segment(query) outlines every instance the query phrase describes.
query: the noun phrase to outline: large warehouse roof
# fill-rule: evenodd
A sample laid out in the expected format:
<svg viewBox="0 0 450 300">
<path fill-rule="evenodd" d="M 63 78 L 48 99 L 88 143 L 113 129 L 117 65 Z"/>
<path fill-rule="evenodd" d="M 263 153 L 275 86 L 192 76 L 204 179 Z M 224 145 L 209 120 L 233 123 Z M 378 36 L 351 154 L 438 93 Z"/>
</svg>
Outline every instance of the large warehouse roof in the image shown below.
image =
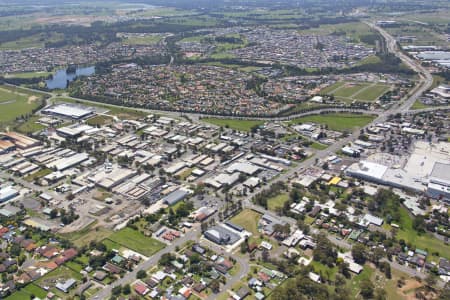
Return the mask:
<svg viewBox="0 0 450 300">
<path fill-rule="evenodd" d="M 59 104 L 43 110 L 43 113 L 57 115 L 78 119 L 85 117 L 93 113 L 93 111 L 89 109 L 73 105 L 67 104 Z"/>
<path fill-rule="evenodd" d="M 446 164 L 438 162 L 437 161 L 434 165 L 434 166 L 430 175 L 430 181 L 441 184 L 446 184 L 444 185 L 450 186 L 450 164 Z"/>
<path fill-rule="evenodd" d="M 383 176 L 388 168 L 388 167 L 383 165 L 367 161 L 360 161 L 360 162 L 352 164 L 346 171 L 352 175 L 357 175 L 380 180 L 384 177 Z"/>
</svg>

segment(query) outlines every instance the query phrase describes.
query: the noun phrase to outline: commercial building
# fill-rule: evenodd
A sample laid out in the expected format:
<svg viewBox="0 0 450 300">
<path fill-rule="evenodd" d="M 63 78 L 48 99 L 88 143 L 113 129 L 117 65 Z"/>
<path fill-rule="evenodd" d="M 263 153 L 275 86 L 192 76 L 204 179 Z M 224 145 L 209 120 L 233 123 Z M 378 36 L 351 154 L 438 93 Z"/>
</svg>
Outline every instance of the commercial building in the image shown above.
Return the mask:
<svg viewBox="0 0 450 300">
<path fill-rule="evenodd" d="M 64 127 L 59 128 L 58 127 L 57 132 L 60 136 L 70 138 L 74 138 L 79 136 L 83 133 L 94 128 L 94 127 L 84 124 L 75 124 L 75 125 Z"/>
<path fill-rule="evenodd" d="M 239 235 L 238 235 L 222 226 L 215 226 L 205 231 L 204 236 L 211 241 L 217 244 L 222 245 L 231 245 L 235 243 L 240 239 Z"/>
<path fill-rule="evenodd" d="M 0 190 L 0 203 L 7 201 L 19 195 L 19 192 L 12 187 L 10 186 L 6 186 L 8 187 L 2 188 Z"/>
<path fill-rule="evenodd" d="M 162 199 L 163 203 L 164 203 L 170 206 L 175 204 L 184 199 L 189 195 L 189 191 L 185 189 L 180 188 L 172 192 L 166 196 Z"/>
<path fill-rule="evenodd" d="M 12 142 L 17 148 L 22 149 L 26 149 L 34 147 L 39 145 L 40 141 L 21 134 L 14 132 L 7 132 L 9 133 L 4 133 L 0 140 Z"/>
<path fill-rule="evenodd" d="M 61 117 L 69 118 L 77 120 L 85 118 L 94 114 L 95 113 L 94 109 L 76 105 L 69 104 L 63 103 L 65 104 L 58 104 L 42 110 L 42 113 L 45 114 Z"/>
<path fill-rule="evenodd" d="M 63 171 L 69 168 L 76 166 L 81 163 L 89 159 L 89 155 L 86 153 L 78 153 L 74 155 L 69 157 L 64 157 L 52 162 L 48 164 L 47 165 L 48 168 L 55 169 L 58 171 Z"/>
<path fill-rule="evenodd" d="M 88 178 L 89 181 L 94 183 L 100 187 L 104 188 L 109 190 L 125 181 L 126 180 L 132 177 L 136 174 L 136 171 L 126 168 L 122 168 L 117 165 L 107 167 L 103 168 L 94 175 Z"/>
<path fill-rule="evenodd" d="M 8 153 L 8 152 L 12 151 L 16 148 L 15 144 L 10 141 L 6 140 L 0 140 L 0 154 Z"/>
<path fill-rule="evenodd" d="M 431 172 L 427 189 L 427 194 L 431 197 L 437 199 L 441 199 L 446 201 L 450 201 L 450 164 L 447 164 L 438 162 L 434 164 L 432 172 Z"/>
</svg>

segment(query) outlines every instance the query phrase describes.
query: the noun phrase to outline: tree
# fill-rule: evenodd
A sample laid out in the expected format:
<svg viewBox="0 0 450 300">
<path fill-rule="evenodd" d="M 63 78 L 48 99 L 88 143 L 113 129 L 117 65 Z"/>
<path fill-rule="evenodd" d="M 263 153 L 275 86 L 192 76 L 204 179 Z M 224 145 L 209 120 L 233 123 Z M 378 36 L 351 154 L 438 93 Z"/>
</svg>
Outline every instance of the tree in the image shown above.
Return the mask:
<svg viewBox="0 0 450 300">
<path fill-rule="evenodd" d="M 378 247 L 374 249 L 373 254 L 373 261 L 377 266 L 378 264 L 380 259 L 384 257 L 385 253 L 383 249 L 384 248 Z"/>
<path fill-rule="evenodd" d="M 55 207 L 55 209 L 52 209 L 50 213 L 50 218 L 53 219 L 57 217 L 58 215 L 58 211 Z"/>
<path fill-rule="evenodd" d="M 364 264 L 366 259 L 366 247 L 361 244 L 357 244 L 353 246 L 351 251 L 354 261 L 359 264 Z"/>
<path fill-rule="evenodd" d="M 336 261 L 337 256 L 337 252 L 334 249 L 332 244 L 325 235 L 319 235 L 318 237 L 317 235 L 317 240 L 316 247 L 313 252 L 313 259 L 329 266 L 329 267 L 333 267 Z"/>
<path fill-rule="evenodd" d="M 244 254 L 248 252 L 248 247 L 247 243 L 241 243 L 240 248 L 241 253 Z"/>
<path fill-rule="evenodd" d="M 361 281 L 360 286 L 360 292 L 364 299 L 372 298 L 373 296 L 374 290 L 374 286 L 370 279 L 365 279 Z"/>
<path fill-rule="evenodd" d="M 201 232 L 203 233 L 207 230 L 208 226 L 209 225 L 205 222 L 202 222 L 201 225 Z"/>
<path fill-rule="evenodd" d="M 433 289 L 435 285 L 437 282 L 436 276 L 435 275 L 430 273 L 425 279 L 426 286 L 430 289 Z"/>
<path fill-rule="evenodd" d="M 413 223 L 413 230 L 414 228 L 417 232 L 424 233 L 426 230 L 426 225 L 425 220 L 423 216 L 418 216 L 414 218 Z"/>
<path fill-rule="evenodd" d="M 136 275 L 136 278 L 139 279 L 143 279 L 147 277 L 147 272 L 146 274 L 145 270 L 139 270 Z"/>
<path fill-rule="evenodd" d="M 122 292 L 122 287 L 123 286 L 119 285 L 112 288 L 112 294 L 117 296 L 118 294 L 119 296 Z"/>
<path fill-rule="evenodd" d="M 216 294 L 220 292 L 220 282 L 216 279 L 211 281 L 210 286 L 211 290 Z"/>
<path fill-rule="evenodd" d="M 266 262 L 269 260 L 270 256 L 270 255 L 269 251 L 265 250 L 263 250 L 261 255 L 262 257 L 262 259 L 265 263 Z"/>
<path fill-rule="evenodd" d="M 129 284 L 126 284 L 123 288 L 122 290 L 123 294 L 127 295 L 131 293 L 131 288 Z"/>
<path fill-rule="evenodd" d="M 387 293 L 385 289 L 381 288 L 377 288 L 375 291 L 375 297 L 373 297 L 377 300 L 386 300 L 387 298 Z"/>
</svg>

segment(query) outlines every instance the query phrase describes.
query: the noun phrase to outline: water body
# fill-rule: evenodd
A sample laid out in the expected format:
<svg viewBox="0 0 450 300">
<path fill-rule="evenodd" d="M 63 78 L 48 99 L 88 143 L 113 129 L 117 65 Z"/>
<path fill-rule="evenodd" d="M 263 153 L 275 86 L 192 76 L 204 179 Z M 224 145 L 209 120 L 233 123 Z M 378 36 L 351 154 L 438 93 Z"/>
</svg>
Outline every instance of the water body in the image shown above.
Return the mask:
<svg viewBox="0 0 450 300">
<path fill-rule="evenodd" d="M 75 72 L 71 73 L 66 71 L 66 69 L 56 71 L 55 75 L 54 73 L 52 79 L 46 80 L 46 84 L 47 88 L 51 90 L 56 89 L 65 89 L 67 86 L 67 81 L 71 82 L 71 81 L 75 80 L 76 77 L 83 76 L 89 76 L 94 74 L 95 72 L 95 66 L 91 66 L 87 67 L 84 67 L 76 68 Z"/>
</svg>

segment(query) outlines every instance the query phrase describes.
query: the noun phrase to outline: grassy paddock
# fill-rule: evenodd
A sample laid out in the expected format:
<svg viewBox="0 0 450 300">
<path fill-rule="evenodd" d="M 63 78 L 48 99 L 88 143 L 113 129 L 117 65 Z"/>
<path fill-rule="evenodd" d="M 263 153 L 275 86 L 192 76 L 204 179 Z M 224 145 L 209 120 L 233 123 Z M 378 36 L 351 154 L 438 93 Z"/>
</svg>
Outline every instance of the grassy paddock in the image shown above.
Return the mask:
<svg viewBox="0 0 450 300">
<path fill-rule="evenodd" d="M 450 259 L 450 245 L 446 245 L 443 241 L 439 240 L 428 233 L 420 234 L 415 230 L 414 230 L 412 225 L 413 221 L 404 207 L 400 207 L 400 213 L 401 219 L 399 223 L 400 227 L 397 233 L 397 239 L 403 239 L 407 242 L 409 242 L 416 247 L 429 252 L 431 258 L 431 254 L 434 252 L 438 252 L 440 256 Z"/>
<path fill-rule="evenodd" d="M 94 222 L 82 229 L 76 232 L 72 233 L 65 234 L 61 234 L 63 238 L 67 238 L 74 244 L 81 247 L 87 245 L 92 241 L 99 241 L 104 239 L 113 233 L 112 231 L 103 227 L 94 227 L 97 225 L 97 221 Z"/>
<path fill-rule="evenodd" d="M 30 92 L 26 90 L 19 88 L 12 87 L 3 85 L 0 85 L 0 127 L 9 125 L 14 122 L 17 118 L 31 113 L 33 109 L 37 109 L 43 100 L 43 94 Z"/>
<path fill-rule="evenodd" d="M 278 208 L 282 208 L 285 202 L 289 200 L 289 195 L 286 193 L 282 193 L 284 194 L 281 194 L 272 198 L 268 199 L 267 203 L 268 205 L 268 209 L 274 211 Z"/>
<path fill-rule="evenodd" d="M 344 131 L 351 130 L 365 126 L 373 120 L 375 116 L 355 114 L 341 113 L 331 113 L 333 114 L 328 114 L 307 116 L 295 119 L 289 122 L 291 124 L 299 124 L 309 122 L 328 126 L 329 129 L 337 131 Z"/>
<path fill-rule="evenodd" d="M 146 256 L 151 256 L 165 247 L 165 244 L 162 243 L 155 239 L 144 236 L 142 233 L 133 229 L 127 227 L 123 229 L 114 233 L 107 238 L 112 241 L 125 247 L 135 251 L 141 253 Z"/>
<path fill-rule="evenodd" d="M 43 78 L 47 77 L 53 73 L 51 72 L 47 72 L 42 71 L 38 72 L 28 72 L 14 73 L 10 73 L 5 75 L 6 78 L 19 78 L 24 79 L 39 78 Z"/>
<path fill-rule="evenodd" d="M 226 127 L 240 131 L 247 131 L 247 132 L 251 131 L 251 128 L 255 126 L 260 126 L 264 124 L 264 122 L 263 121 L 243 120 L 225 119 L 215 118 L 204 118 L 206 119 L 202 119 L 202 121 L 213 124 L 219 126 Z"/>
<path fill-rule="evenodd" d="M 231 219 L 230 221 L 235 224 L 241 226 L 247 230 L 247 231 L 251 232 L 256 235 L 258 232 L 257 224 L 261 216 L 262 215 L 252 210 L 246 209 Z"/>
</svg>

